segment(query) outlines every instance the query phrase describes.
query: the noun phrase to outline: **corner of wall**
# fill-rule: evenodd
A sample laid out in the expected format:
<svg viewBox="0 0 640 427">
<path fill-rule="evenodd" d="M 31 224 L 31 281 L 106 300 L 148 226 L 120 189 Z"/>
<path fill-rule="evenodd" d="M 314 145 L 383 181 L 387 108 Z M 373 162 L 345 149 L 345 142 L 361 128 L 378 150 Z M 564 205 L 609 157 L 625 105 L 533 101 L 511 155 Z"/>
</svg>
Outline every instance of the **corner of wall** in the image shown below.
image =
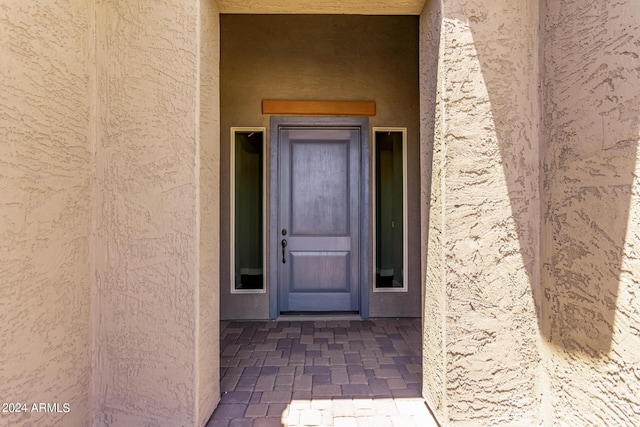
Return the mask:
<svg viewBox="0 0 640 427">
<path fill-rule="evenodd" d="M 441 59 L 444 39 L 442 35 L 443 28 L 442 1 L 427 1 L 420 16 L 420 44 L 419 48 L 420 82 L 420 121 L 421 219 L 421 249 L 423 340 L 423 396 L 434 416 L 443 424 L 448 422 L 445 386 L 445 338 L 446 334 L 445 321 L 446 301 L 444 296 L 445 290 L 445 266 L 442 245 L 444 218 L 442 184 L 443 175 L 442 162 L 442 141 L 444 125 L 440 86 L 444 77 Z"/>
<path fill-rule="evenodd" d="M 219 328 L 219 298 L 220 294 L 219 271 L 219 244 L 220 236 L 219 219 L 220 187 L 219 170 L 220 133 L 219 128 L 220 115 L 219 102 L 219 14 L 215 4 L 208 0 L 199 0 L 199 26 L 198 39 L 199 45 L 198 66 L 199 84 L 197 125 L 199 129 L 197 141 L 198 147 L 197 161 L 198 185 L 198 239 L 199 243 L 198 264 L 199 278 L 197 300 L 196 350 L 197 376 L 197 395 L 194 401 L 197 426 L 202 426 L 212 414 L 220 399 L 219 358 L 220 333 Z"/>
<path fill-rule="evenodd" d="M 437 75 L 440 109 L 433 154 L 427 278 L 427 285 L 440 281 L 439 292 L 443 295 L 442 312 L 443 393 L 443 421 L 452 425 L 502 423 L 536 424 L 541 421 L 542 372 L 536 299 L 540 291 L 539 265 L 540 261 L 539 124 L 537 54 L 537 9 L 529 3 L 505 4 L 500 9 L 488 1 L 444 1 L 442 7 L 443 27 L 438 57 L 441 72 Z"/>
<path fill-rule="evenodd" d="M 95 172 L 95 234 L 96 285 L 94 323 L 93 375 L 94 425 L 203 425 L 218 401 L 218 285 L 217 218 L 218 113 L 218 16 L 211 1 L 193 0 L 189 2 L 162 2 L 157 4 L 98 2 L 96 6 L 96 34 L 97 126 Z"/>
</svg>

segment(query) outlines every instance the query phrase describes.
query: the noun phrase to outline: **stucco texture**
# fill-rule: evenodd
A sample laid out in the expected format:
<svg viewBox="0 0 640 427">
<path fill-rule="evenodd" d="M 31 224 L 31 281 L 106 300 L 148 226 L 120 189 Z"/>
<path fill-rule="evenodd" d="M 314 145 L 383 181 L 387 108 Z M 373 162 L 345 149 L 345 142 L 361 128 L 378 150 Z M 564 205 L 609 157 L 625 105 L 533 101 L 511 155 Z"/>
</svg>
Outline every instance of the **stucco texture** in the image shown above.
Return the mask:
<svg viewBox="0 0 640 427">
<path fill-rule="evenodd" d="M 425 400 L 430 408 L 442 418 L 443 410 L 445 360 L 444 355 L 444 313 L 445 307 L 444 266 L 445 260 L 442 242 L 443 237 L 444 217 L 442 193 L 444 157 L 443 146 L 443 120 L 441 104 L 438 100 L 442 98 L 441 85 L 438 76 L 442 74 L 439 52 L 441 48 L 442 14 L 440 1 L 427 3 L 421 15 L 420 26 L 420 97 L 421 141 L 420 149 L 421 171 L 421 201 L 422 277 L 424 278 L 422 315 L 423 325 L 423 348 L 422 352 L 423 374 L 423 392 Z M 429 263 L 425 262 L 428 253 Z"/>
<path fill-rule="evenodd" d="M 544 136 L 546 144 L 544 162 L 544 208 L 543 249 L 546 315 L 544 331 L 548 346 L 554 425 L 634 425 L 640 420 L 640 305 L 637 298 L 640 281 L 640 166 L 637 159 L 640 136 L 640 11 L 637 2 L 586 2 L 561 0 L 546 2 L 544 58 Z"/>
<path fill-rule="evenodd" d="M 93 261 L 91 248 L 93 157 L 91 126 L 93 77 L 91 72 L 94 59 L 91 17 L 94 13 L 91 1 L 57 0 L 53 1 L 23 2 L 13 1 L 0 3 L 0 165 L 0 403 L 27 403 L 28 413 L 0 412 L 0 425 L 46 425 L 57 426 L 84 425 L 90 413 L 90 337 L 91 333 L 90 294 L 93 282 Z M 69 413 L 30 412 L 32 403 L 58 403 L 62 412 L 64 403 L 69 404 Z"/>
<path fill-rule="evenodd" d="M 63 1 L 40 0 L 35 2 L 6 2 L 0 5 L 0 112 L 0 361 L 0 403 L 27 403 L 28 413 L 0 413 L 0 425 L 101 425 L 203 425 L 219 400 L 218 221 L 219 104 L 218 100 L 219 18 L 213 3 L 202 0 L 189 2 Z M 32 403 L 58 404 L 46 413 L 30 412 Z"/>
<path fill-rule="evenodd" d="M 535 101 L 538 82 L 537 62 L 537 7 L 530 2 L 460 1 L 443 1 L 441 11 L 425 10 L 427 14 L 442 13 L 435 100 L 423 99 L 423 108 L 433 108 L 430 103 L 435 102 L 435 115 L 422 118 L 426 130 L 431 120 L 435 122 L 425 297 L 425 336 L 425 358 L 423 366 L 425 382 L 435 390 L 425 389 L 425 396 L 444 425 L 535 425 L 541 422 L 540 402 L 542 395 L 541 379 L 544 374 L 540 350 L 535 298 L 539 293 L 539 252 L 538 107 Z M 424 44 L 432 49 L 437 41 L 431 33 L 424 33 Z M 421 87 L 428 90 L 429 77 L 424 75 Z"/>
<path fill-rule="evenodd" d="M 98 124 L 97 133 L 96 180 L 97 281 L 95 347 L 95 423 L 100 424 L 125 425 L 190 425 L 207 418 L 217 401 L 217 290 L 215 242 L 217 238 L 216 205 L 217 113 L 217 14 L 199 1 L 183 3 L 168 1 L 157 2 L 101 2 L 98 7 L 97 36 Z"/>
<path fill-rule="evenodd" d="M 636 298 L 640 265 L 638 252 L 640 221 L 638 146 L 640 135 L 639 9 L 634 2 L 498 2 L 444 0 L 441 10 L 431 2 L 422 13 L 421 55 L 439 43 L 436 78 L 431 63 L 421 58 L 422 131 L 433 135 L 433 170 L 429 202 L 423 199 L 423 207 L 429 208 L 428 224 L 424 316 L 424 396 L 443 425 L 635 425 L 640 417 L 640 332 L 637 327 L 640 311 Z M 424 159 L 430 154 L 428 145 L 421 150 Z"/>
<path fill-rule="evenodd" d="M 204 425 L 220 399 L 220 380 L 219 357 L 220 350 L 219 307 L 219 187 L 219 140 L 219 15 L 212 1 L 199 0 L 200 14 L 200 33 L 198 37 L 200 45 L 199 66 L 199 130 L 198 145 L 199 175 L 196 180 L 199 191 L 199 255 L 198 259 L 199 273 L 199 282 L 197 292 L 198 311 L 197 316 L 197 367 L 195 375 L 198 397 L 196 413 L 197 425 Z"/>
</svg>

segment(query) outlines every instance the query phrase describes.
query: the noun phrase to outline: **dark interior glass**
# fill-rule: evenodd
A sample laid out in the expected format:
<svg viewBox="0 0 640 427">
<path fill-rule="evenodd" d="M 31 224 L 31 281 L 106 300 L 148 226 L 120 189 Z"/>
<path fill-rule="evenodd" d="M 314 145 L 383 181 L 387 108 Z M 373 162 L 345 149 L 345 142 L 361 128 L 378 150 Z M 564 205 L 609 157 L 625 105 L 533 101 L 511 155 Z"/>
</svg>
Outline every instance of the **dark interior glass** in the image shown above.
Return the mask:
<svg viewBox="0 0 640 427">
<path fill-rule="evenodd" d="M 376 221 L 376 271 L 375 288 L 404 288 L 403 220 L 404 216 L 403 189 L 403 132 L 375 132 L 375 151 Z"/>
<path fill-rule="evenodd" d="M 264 153 L 263 140 L 263 133 L 254 131 L 235 132 L 234 163 L 235 172 L 234 199 L 235 203 L 234 216 L 235 242 L 234 289 L 239 290 L 260 290 L 264 288 L 263 244 L 263 157 Z"/>
</svg>

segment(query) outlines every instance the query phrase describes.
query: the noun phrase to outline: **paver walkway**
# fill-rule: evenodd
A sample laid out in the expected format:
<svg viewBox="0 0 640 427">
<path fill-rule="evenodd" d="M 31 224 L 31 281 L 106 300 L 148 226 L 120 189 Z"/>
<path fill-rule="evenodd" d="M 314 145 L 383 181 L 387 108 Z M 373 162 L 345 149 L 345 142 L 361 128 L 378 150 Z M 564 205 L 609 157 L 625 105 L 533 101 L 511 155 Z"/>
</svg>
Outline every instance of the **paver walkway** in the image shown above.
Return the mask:
<svg viewBox="0 0 640 427">
<path fill-rule="evenodd" d="M 420 319 L 380 319 L 376 320 L 243 322 L 221 322 L 221 402 L 206 427 L 319 426 L 344 427 L 429 427 L 437 425 L 430 414 L 421 396 L 421 330 Z"/>
</svg>

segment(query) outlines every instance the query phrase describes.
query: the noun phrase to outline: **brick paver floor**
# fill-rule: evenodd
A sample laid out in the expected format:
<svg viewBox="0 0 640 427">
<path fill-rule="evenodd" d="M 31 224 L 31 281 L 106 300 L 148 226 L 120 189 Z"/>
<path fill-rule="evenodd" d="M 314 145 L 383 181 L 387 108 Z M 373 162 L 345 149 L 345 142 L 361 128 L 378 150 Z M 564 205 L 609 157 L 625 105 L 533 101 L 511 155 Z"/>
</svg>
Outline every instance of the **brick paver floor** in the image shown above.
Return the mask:
<svg viewBox="0 0 640 427">
<path fill-rule="evenodd" d="M 283 321 L 267 322 L 221 322 L 221 401 L 206 427 L 319 426 L 342 427 L 431 427 L 436 425 L 421 396 L 421 331 L 420 319 L 378 319 L 372 320 Z"/>
</svg>

